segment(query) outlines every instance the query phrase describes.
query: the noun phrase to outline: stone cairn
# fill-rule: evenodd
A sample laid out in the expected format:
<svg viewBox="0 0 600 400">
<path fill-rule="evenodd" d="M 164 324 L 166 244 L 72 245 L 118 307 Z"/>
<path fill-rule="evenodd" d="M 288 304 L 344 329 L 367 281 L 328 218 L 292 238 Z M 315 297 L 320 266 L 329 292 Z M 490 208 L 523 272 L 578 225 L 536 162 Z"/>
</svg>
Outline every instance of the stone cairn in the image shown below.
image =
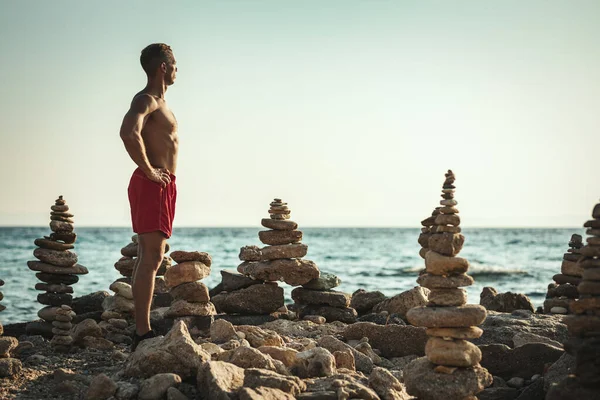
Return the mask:
<svg viewBox="0 0 600 400">
<path fill-rule="evenodd" d="M 297 230 L 298 224 L 289 219 L 291 211 L 281 199 L 275 199 L 270 204 L 269 214 L 271 218 L 262 218 L 261 225 L 271 230 L 259 231 L 259 240 L 267 246 L 261 248 L 254 246 L 246 246 L 241 248 L 239 257 L 242 262 L 237 269 L 240 275 L 227 271 L 222 272 L 223 280 L 220 285 L 220 292 L 212 298 L 218 312 L 240 316 L 255 315 L 268 316 L 284 306 L 284 290 L 278 286 L 276 281 L 282 281 L 293 286 L 305 284 L 319 277 L 320 273 L 315 263 L 309 260 L 301 259 L 307 254 L 307 245 L 299 243 L 302 239 L 302 232 Z"/>
<path fill-rule="evenodd" d="M 333 290 L 332 289 L 340 285 L 341 281 L 336 275 L 328 273 L 321 272 L 320 277 L 312 280 L 298 288 L 293 289 L 291 294 L 300 318 L 311 320 L 315 322 L 319 321 L 318 316 L 323 317 L 325 322 L 340 321 L 346 323 L 356 323 L 357 311 L 349 305 L 353 295 Z"/>
<path fill-rule="evenodd" d="M 53 336 L 50 343 L 53 349 L 58 352 L 68 352 L 73 342 L 73 339 L 71 335 L 72 321 L 75 314 L 71 307 L 67 305 L 62 305 L 56 312 L 55 320 L 52 322 L 53 328 L 52 330 Z"/>
<path fill-rule="evenodd" d="M 0 378 L 4 378 L 12 376 L 19 373 L 22 367 L 20 359 L 11 358 L 10 351 L 14 349 L 19 343 L 16 338 L 8 336 L 2 336 L 4 332 L 3 326 L 0 322 Z M 0 304 L 0 311 L 4 311 L 6 307 Z M 4 285 L 4 281 L 0 279 L 0 287 Z M 3 295 L 0 291 L 0 300 L 3 300 Z"/>
<path fill-rule="evenodd" d="M 419 254 L 424 260 L 426 254 L 429 250 L 428 245 L 429 247 L 429 239 L 433 233 L 432 230 L 435 225 L 435 221 L 436 217 L 440 214 L 440 207 L 436 207 L 432 213 L 432 215 L 421 222 L 422 226 L 421 230 L 421 234 L 419 235 L 418 242 L 422 247 L 420 251 L 419 250 Z"/>
<path fill-rule="evenodd" d="M 73 284 L 79 281 L 79 275 L 88 273 L 87 267 L 77 264 L 78 258 L 76 253 L 72 252 L 77 236 L 74 230 L 73 214 L 69 213 L 69 207 L 61 195 L 54 203 L 51 207 L 50 228 L 53 233 L 43 238 L 38 238 L 34 242 L 37 247 L 32 254 L 40 261 L 28 261 L 28 267 L 32 270 L 37 272 L 36 277 L 43 282 L 35 284 L 35 289 L 45 291 L 37 296 L 37 301 L 46 306 L 39 311 L 37 315 L 45 321 L 29 323 L 27 327 L 28 334 L 40 334 L 51 337 L 53 328 L 51 323 L 56 320 L 57 312 L 63 305 L 70 306 L 72 302 Z"/>
<path fill-rule="evenodd" d="M 211 271 L 212 260 L 209 254 L 205 252 L 201 252 L 173 251 L 170 256 L 177 263 L 167 270 L 164 278 L 166 285 L 170 290 L 170 294 L 174 300 L 165 314 L 165 318 L 172 318 L 177 319 L 189 317 L 188 326 L 194 325 L 206 327 L 211 325 L 204 323 L 196 324 L 192 323 L 193 318 L 202 317 L 211 320 L 216 313 L 215 307 L 211 301 L 208 288 L 201 280 L 209 276 Z"/>
<path fill-rule="evenodd" d="M 577 263 L 583 270 L 582 279 L 578 286 L 579 300 L 570 302 L 570 310 L 571 314 L 565 317 L 564 321 L 568 328 L 571 337 L 564 346 L 566 351 L 575 357 L 575 364 L 574 375 L 570 375 L 556 386 L 551 388 L 547 396 L 547 400 L 555 400 L 569 398 L 583 400 L 600 399 L 600 393 L 600 203 L 595 205 L 592 214 L 593 219 L 584 224 L 588 235 L 587 244 L 580 249 L 581 256 Z"/>
<path fill-rule="evenodd" d="M 582 236 L 577 234 L 573 234 L 568 245 L 570 247 L 564 255 L 561 267 L 561 273 L 554 275 L 553 279 L 555 282 L 548 285 L 548 291 L 543 305 L 544 313 L 563 314 L 567 314 L 570 302 L 579 296 L 577 286 L 581 281 L 583 270 L 577 262 L 581 255 L 581 248 L 583 247 Z"/>
<path fill-rule="evenodd" d="M 478 347 L 466 340 L 480 337 L 483 332 L 478 326 L 486 319 L 486 309 L 479 305 L 466 305 L 467 298 L 465 290 L 459 287 L 473 285 L 473 278 L 466 274 L 469 264 L 467 260 L 456 256 L 462 248 L 465 238 L 460 232 L 457 202 L 454 198 L 454 187 L 455 175 L 449 170 L 443 185 L 441 207 L 431 230 L 432 234 L 428 242 L 429 251 L 425 254 L 426 271 L 416 280 L 420 285 L 430 290 L 428 306 L 414 307 L 407 312 L 407 320 L 413 325 L 427 328 L 426 333 L 429 337 L 425 350 L 426 356 L 415 360 L 405 369 L 405 381 L 408 393 L 421 399 L 475 399 L 475 394 L 481 391 L 492 383 L 492 377 L 484 368 L 479 365 L 482 355 Z"/>
</svg>

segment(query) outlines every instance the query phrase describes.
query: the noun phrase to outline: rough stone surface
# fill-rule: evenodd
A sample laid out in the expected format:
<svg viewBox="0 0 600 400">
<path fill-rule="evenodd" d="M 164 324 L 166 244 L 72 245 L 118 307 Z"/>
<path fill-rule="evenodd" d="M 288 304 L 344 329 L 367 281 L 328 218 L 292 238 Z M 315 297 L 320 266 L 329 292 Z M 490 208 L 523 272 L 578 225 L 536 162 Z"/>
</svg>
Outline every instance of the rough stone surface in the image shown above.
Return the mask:
<svg viewBox="0 0 600 400">
<path fill-rule="evenodd" d="M 392 325 L 387 325 L 383 326 L 367 322 L 359 322 L 346 327 L 342 334 L 345 340 L 358 340 L 367 337 L 371 346 L 381 352 L 381 355 L 387 358 L 400 357 L 416 354 L 421 356 L 425 354 L 425 347 L 427 339 L 424 328 L 412 326 Z"/>
<path fill-rule="evenodd" d="M 117 385 L 114 381 L 104 374 L 99 374 L 93 378 L 87 391 L 85 399 L 88 400 L 105 400 L 114 395 L 117 389 Z"/>
<path fill-rule="evenodd" d="M 244 380 L 244 369 L 228 362 L 216 361 L 207 361 L 201 365 L 197 375 L 197 387 L 202 399 L 219 400 L 233 400 L 237 398 L 236 392 L 243 386 Z"/>
<path fill-rule="evenodd" d="M 283 258 L 301 258 L 306 256 L 308 250 L 308 246 L 300 243 L 295 244 L 281 245 L 271 246 L 267 246 L 261 249 L 260 254 L 260 260 L 264 261 Z"/>
<path fill-rule="evenodd" d="M 543 374 L 545 368 L 559 359 L 564 352 L 562 349 L 542 343 L 530 343 L 514 349 L 502 344 L 496 344 L 480 346 L 483 358 L 480 364 L 492 374 L 499 376 L 505 379 L 509 379 L 515 377 L 529 378 L 536 374 Z"/>
<path fill-rule="evenodd" d="M 432 362 L 439 365 L 459 367 L 468 367 L 476 365 L 481 361 L 482 354 L 478 347 L 471 343 L 465 340 L 445 340 L 441 338 L 433 337 L 427 341 L 425 350 L 427 358 Z"/>
<path fill-rule="evenodd" d="M 212 258 L 208 253 L 195 251 L 191 252 L 181 251 L 174 251 L 169 254 L 171 259 L 177 263 L 182 263 L 186 262 L 193 261 L 199 262 L 210 268 L 212 264 Z"/>
<path fill-rule="evenodd" d="M 254 285 L 263 283 L 262 281 L 253 279 L 234 271 L 225 270 L 221 270 L 222 281 L 221 283 L 223 291 L 229 292 L 245 288 Z"/>
<path fill-rule="evenodd" d="M 168 389 L 181 383 L 181 377 L 172 373 L 162 373 L 153 376 L 150 378 L 142 382 L 138 396 L 138 400 L 161 400 L 166 396 Z"/>
<path fill-rule="evenodd" d="M 104 336 L 102 330 L 95 320 L 91 319 L 86 319 L 75 325 L 72 331 L 71 335 L 75 344 L 82 344 L 84 338 L 90 336 L 99 338 Z"/>
<path fill-rule="evenodd" d="M 465 238 L 462 234 L 458 233 L 442 233 L 433 235 L 429 238 L 428 247 L 429 249 L 442 255 L 451 256 L 456 256 L 461 250 L 464 244 Z"/>
<path fill-rule="evenodd" d="M 173 266 L 166 272 L 164 277 L 167 285 L 170 288 L 186 283 L 192 282 L 203 279 L 210 275 L 210 267 L 198 261 L 186 261 Z"/>
<path fill-rule="evenodd" d="M 430 289 L 441 288 L 454 288 L 468 286 L 472 285 L 475 282 L 471 276 L 464 274 L 452 275 L 444 276 L 440 276 L 427 273 L 422 273 L 417 279 L 417 283 L 423 287 Z"/>
<path fill-rule="evenodd" d="M 295 397 L 278 389 L 271 388 L 265 387 L 254 387 L 256 388 L 243 387 L 239 393 L 239 400 L 294 400 Z"/>
<path fill-rule="evenodd" d="M 356 370 L 368 374 L 372 372 L 373 366 L 373 361 L 369 357 L 353 348 L 347 344 L 336 338 L 330 335 L 325 335 L 318 340 L 318 345 L 328 350 L 332 353 L 339 351 L 350 351 L 353 355 L 355 360 L 355 364 Z"/>
<path fill-rule="evenodd" d="M 261 262 L 245 262 L 239 265 L 237 269 L 241 274 L 248 275 L 255 279 L 266 281 L 275 281 L 279 280 L 287 283 L 293 286 L 302 285 L 307 283 L 319 277 L 319 270 L 315 263 L 309 260 L 295 259 L 281 259 Z"/>
<path fill-rule="evenodd" d="M 363 289 L 359 289 L 353 293 L 350 306 L 355 309 L 359 315 L 363 315 L 370 312 L 375 306 L 383 301 L 387 298 L 384 294 L 378 291 L 368 292 Z"/>
<path fill-rule="evenodd" d="M 503 293 L 499 293 L 492 287 L 484 287 L 480 296 L 480 305 L 484 306 L 487 310 L 501 312 L 505 312 L 509 313 L 516 310 L 528 310 L 534 313 L 535 309 L 530 299 L 526 296 L 522 294 L 509 292 Z"/>
<path fill-rule="evenodd" d="M 466 273 L 469 267 L 468 260 L 460 257 L 451 257 L 440 254 L 434 251 L 428 251 L 425 256 L 426 271 L 431 274 L 436 275 L 440 275 L 461 274 Z"/>
<path fill-rule="evenodd" d="M 570 374 L 574 374 L 576 366 L 575 357 L 565 352 L 559 359 L 550 366 L 544 375 L 544 390 L 547 392 L 552 385 L 556 385 Z"/>
<path fill-rule="evenodd" d="M 199 303 L 194 303 L 183 300 L 177 300 L 171 304 L 169 310 L 165 314 L 165 318 L 175 318 L 189 316 L 206 316 L 215 315 L 216 311 L 214 305 L 210 302 Z"/>
<path fill-rule="evenodd" d="M 210 327 L 210 337 L 212 342 L 217 344 L 226 342 L 236 337 L 236 330 L 230 322 L 221 319 L 213 322 Z"/>
<path fill-rule="evenodd" d="M 412 325 L 426 327 L 464 327 L 480 325 L 486 318 L 486 312 L 485 308 L 479 305 L 467 305 L 458 307 L 415 307 L 408 311 L 407 318 Z"/>
<path fill-rule="evenodd" d="M 212 302 L 215 306 L 217 311 L 226 313 L 255 314 L 268 314 L 275 311 L 284 305 L 284 293 L 283 289 L 273 284 L 262 284 L 260 285 L 253 285 L 246 288 L 231 292 L 222 292 L 212 298 Z"/>
<path fill-rule="evenodd" d="M 328 305 L 334 307 L 347 307 L 350 305 L 351 297 L 349 294 L 331 290 L 316 290 L 306 289 L 302 287 L 299 287 L 292 290 L 291 295 L 293 300 L 297 303 L 311 305 Z"/>
<path fill-rule="evenodd" d="M 369 377 L 369 384 L 383 400 L 407 400 L 411 397 L 404 391 L 404 387 L 391 372 L 383 368 L 375 367 Z"/>
<path fill-rule="evenodd" d="M 373 307 L 373 311 L 377 313 L 384 311 L 386 311 L 391 314 L 398 314 L 404 318 L 409 310 L 412 308 L 426 305 L 428 301 L 429 289 L 417 286 L 407 291 L 403 292 L 381 302 Z"/>
<path fill-rule="evenodd" d="M 296 363 L 291 369 L 292 373 L 297 376 L 303 378 L 330 376 L 336 372 L 336 366 L 335 359 L 331 352 L 325 348 L 321 347 L 316 347 L 297 354 Z"/>
<path fill-rule="evenodd" d="M 302 239 L 302 232 L 297 230 L 288 231 L 278 230 L 272 230 L 268 231 L 259 231 L 259 238 L 262 243 L 269 245 L 281 245 L 300 242 Z"/>
<path fill-rule="evenodd" d="M 210 356 L 198 345 L 192 340 L 184 323 L 180 321 L 175 323 L 173 327 L 166 336 L 162 336 L 142 341 L 126 363 L 124 372 L 126 376 L 149 377 L 161 373 L 175 373 L 184 379 L 196 374 L 198 369 L 202 363 L 210 359 Z"/>
<path fill-rule="evenodd" d="M 307 283 L 302 285 L 305 289 L 322 290 L 329 290 L 334 288 L 340 285 L 341 281 L 336 275 L 329 273 L 323 272 L 321 271 L 319 277 L 310 281 Z"/>
<path fill-rule="evenodd" d="M 277 230 L 286 230 L 290 231 L 294 230 L 298 228 L 298 224 L 296 222 L 289 220 L 277 220 L 269 218 L 265 218 L 261 220 L 262 227 L 263 226 L 270 229 Z"/>
<path fill-rule="evenodd" d="M 349 307 L 342 308 L 320 305 L 307 305 L 300 308 L 298 315 L 301 319 L 302 318 L 307 315 L 319 315 L 325 317 L 327 322 L 331 322 L 338 321 L 350 324 L 355 322 L 357 317 L 356 311 L 352 308 L 347 308 Z"/>
<path fill-rule="evenodd" d="M 175 301 L 180 300 L 184 300 L 189 302 L 198 303 L 206 303 L 210 301 L 209 291 L 206 285 L 199 281 L 194 281 L 196 282 L 191 282 L 182 284 L 171 289 L 170 293 L 172 297 Z"/>
<path fill-rule="evenodd" d="M 57 266 L 46 263 L 35 261 L 27 261 L 28 268 L 34 271 L 42 272 L 52 274 L 68 275 L 72 275 L 87 274 L 88 272 L 87 268 L 79 264 L 74 265 L 69 267 L 65 267 Z"/>
<path fill-rule="evenodd" d="M 458 288 L 454 289 L 437 289 L 431 290 L 428 296 L 429 301 L 426 305 L 435 306 L 461 306 L 466 304 L 467 300 L 467 292 L 463 289 Z"/>
</svg>

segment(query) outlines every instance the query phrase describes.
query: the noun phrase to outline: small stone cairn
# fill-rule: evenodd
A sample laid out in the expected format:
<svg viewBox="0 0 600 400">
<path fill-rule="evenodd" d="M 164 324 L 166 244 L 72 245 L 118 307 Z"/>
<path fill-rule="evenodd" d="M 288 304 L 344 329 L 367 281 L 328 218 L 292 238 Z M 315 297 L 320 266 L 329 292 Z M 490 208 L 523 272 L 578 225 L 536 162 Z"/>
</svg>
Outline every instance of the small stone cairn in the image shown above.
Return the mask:
<svg viewBox="0 0 600 400">
<path fill-rule="evenodd" d="M 262 218 L 261 225 L 271 230 L 259 231 L 259 240 L 267 246 L 260 248 L 256 246 L 245 246 L 241 248 L 239 257 L 242 262 L 237 269 L 241 276 L 233 274 L 227 270 L 222 272 L 223 280 L 220 288 L 221 292 L 212 298 L 218 312 L 242 316 L 249 315 L 269 315 L 284 306 L 284 293 L 283 288 L 279 287 L 276 281 L 282 281 L 294 286 L 305 284 L 319 277 L 319 271 L 314 262 L 301 259 L 306 255 L 308 246 L 300 243 L 302 239 L 302 232 L 297 230 L 298 224 L 289 219 L 291 211 L 285 202 L 280 199 L 275 199 L 270 204 L 269 214 L 271 218 Z"/>
<path fill-rule="evenodd" d="M 464 237 L 460 232 L 457 202 L 454 198 L 454 187 L 455 175 L 449 170 L 443 185 L 441 207 L 431 228 L 432 233 L 428 243 L 429 251 L 425 254 L 426 271 L 416 280 L 420 285 L 430 290 L 428 306 L 414 307 L 407 312 L 407 320 L 413 325 L 427 328 L 426 333 L 429 337 L 425 350 L 426 356 L 415 360 L 405 369 L 405 381 L 408 393 L 421 399 L 475 399 L 474 395 L 492 383 L 492 377 L 484 368 L 479 365 L 482 355 L 478 347 L 466 340 L 480 337 L 483 332 L 478 326 L 486 319 L 486 309 L 479 305 L 466 305 L 467 298 L 465 290 L 459 288 L 473 284 L 473 278 L 466 274 L 469 264 L 467 260 L 456 256 L 463 247 Z"/>
<path fill-rule="evenodd" d="M 570 247 L 564 255 L 561 267 L 561 273 L 554 275 L 553 279 L 555 282 L 548 285 L 548 290 L 546 298 L 544 302 L 544 313 L 563 314 L 567 314 L 570 302 L 578 298 L 579 294 L 576 286 L 581 282 L 581 278 L 583 273 L 583 269 L 577 262 L 581 255 L 581 248 L 583 247 L 582 236 L 577 234 L 573 234 L 568 245 Z"/>
<path fill-rule="evenodd" d="M 432 215 L 421 222 L 422 226 L 421 230 L 421 234 L 419 235 L 418 242 L 422 247 L 420 251 L 419 250 L 419 254 L 424 260 L 426 254 L 429 250 L 428 245 L 429 247 L 429 239 L 433 233 L 432 229 L 435 225 L 435 221 L 436 217 L 440 214 L 440 207 L 436 207 L 432 213 Z"/>
<path fill-rule="evenodd" d="M 173 260 L 177 263 L 167 270 L 164 277 L 166 285 L 170 290 L 170 294 L 174 300 L 164 317 L 177 319 L 188 317 L 211 317 L 217 313 L 214 306 L 210 300 L 209 291 L 206 285 L 200 281 L 209 276 L 211 271 L 212 259 L 208 253 L 195 251 L 191 252 L 185 251 L 173 251 L 170 255 Z"/>
<path fill-rule="evenodd" d="M 3 326 L 0 322 L 0 378 L 4 378 L 12 376 L 19 373 L 22 367 L 21 361 L 19 359 L 11 358 L 10 351 L 17 347 L 19 343 L 16 338 L 7 336 L 2 336 L 4 332 Z M 0 311 L 4 311 L 6 307 L 0 304 Z M 3 286 L 5 282 L 0 279 L 0 286 Z M 0 300 L 3 300 L 3 295 L 0 291 Z"/>
<path fill-rule="evenodd" d="M 578 267 L 583 269 L 582 279 L 577 287 L 579 294 L 579 300 L 570 302 L 570 315 L 566 316 L 563 320 L 567 326 L 571 337 L 564 345 L 566 351 L 575 357 L 575 367 L 571 375 L 549 390 L 546 400 L 556 400 L 568 398 L 583 400 L 600 399 L 600 256 L 600 203 L 595 205 L 592 214 L 593 219 L 588 221 L 584 225 L 587 230 L 587 244 L 580 249 L 581 256 L 577 262 Z"/>
<path fill-rule="evenodd" d="M 357 314 L 356 310 L 349 306 L 353 295 L 333 290 L 332 289 L 340 285 L 341 281 L 336 275 L 322 272 L 320 277 L 292 290 L 291 294 L 301 318 L 315 321 L 317 316 L 323 317 L 327 322 L 338 321 L 346 323 L 352 323 L 356 322 Z"/>
<path fill-rule="evenodd" d="M 45 322 L 31 322 L 27 328 L 28 334 L 42 334 L 46 336 L 51 336 L 53 322 L 62 305 L 70 306 L 72 302 L 73 284 L 79 281 L 79 275 L 88 273 L 87 267 L 77 264 L 78 259 L 77 254 L 71 251 L 74 247 L 77 236 L 74 230 L 73 214 L 69 213 L 69 207 L 61 195 L 51 207 L 50 228 L 53 233 L 43 238 L 38 238 L 34 242 L 37 247 L 32 254 L 40 261 L 28 261 L 28 267 L 32 270 L 37 272 L 36 277 L 43 282 L 37 283 L 35 289 L 47 292 L 38 294 L 37 301 L 46 306 L 39 311 L 38 315 Z"/>
<path fill-rule="evenodd" d="M 68 352 L 70 349 L 73 342 L 73 339 L 71 335 L 72 321 L 75 315 L 75 313 L 69 305 L 62 305 L 56 312 L 55 320 L 52 323 L 53 327 L 52 331 L 54 335 L 50 343 L 53 349 L 58 352 Z"/>
</svg>

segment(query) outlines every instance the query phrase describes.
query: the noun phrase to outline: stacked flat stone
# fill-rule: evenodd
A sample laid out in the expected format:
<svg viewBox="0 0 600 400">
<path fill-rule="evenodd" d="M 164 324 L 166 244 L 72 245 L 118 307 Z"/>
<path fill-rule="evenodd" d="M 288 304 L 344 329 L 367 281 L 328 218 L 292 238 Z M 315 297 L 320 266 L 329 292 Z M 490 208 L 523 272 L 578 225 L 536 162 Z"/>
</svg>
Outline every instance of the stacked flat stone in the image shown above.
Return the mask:
<svg viewBox="0 0 600 400">
<path fill-rule="evenodd" d="M 548 290 L 546 298 L 544 302 L 544 312 L 555 314 L 567 314 L 569 309 L 570 302 L 578 298 L 579 294 L 576 286 L 581 282 L 583 269 L 577 262 L 581 256 L 581 248 L 583 247 L 582 236 L 577 234 L 573 234 L 569 243 L 569 248 L 563 257 L 560 274 L 556 274 L 553 278 L 555 282 L 548 285 Z"/>
<path fill-rule="evenodd" d="M 61 195 L 54 203 L 51 207 L 50 228 L 53 233 L 43 238 L 36 239 L 34 243 L 38 246 L 32 254 L 40 261 L 28 261 L 28 267 L 32 270 L 37 272 L 36 277 L 43 282 L 37 283 L 34 289 L 45 291 L 37 296 L 37 301 L 46 306 L 39 311 L 37 315 L 45 321 L 38 323 L 31 323 L 28 327 L 28 333 L 51 335 L 52 323 L 55 319 L 56 313 L 62 305 L 70 306 L 72 302 L 73 284 L 79 281 L 79 275 L 88 273 L 87 267 L 77 264 L 78 258 L 75 252 L 70 251 L 74 246 L 77 236 L 74 230 L 73 214 L 69 213 L 69 207 Z"/>
<path fill-rule="evenodd" d="M 68 352 L 73 342 L 73 339 L 71 335 L 72 321 L 75 315 L 75 313 L 69 305 L 62 305 L 56 312 L 55 320 L 52 322 L 53 328 L 52 330 L 53 334 L 50 344 L 55 351 L 62 352 Z"/>
<path fill-rule="evenodd" d="M 109 296 L 104 299 L 102 305 L 104 311 L 101 316 L 103 321 L 108 321 L 112 319 L 122 319 L 129 320 L 133 318 L 134 314 L 134 305 L 132 287 L 127 283 L 119 281 L 115 281 L 110 285 L 109 289 L 114 292 L 114 296 Z"/>
<path fill-rule="evenodd" d="M 422 247 L 420 251 L 419 250 L 419 254 L 424 260 L 426 254 L 429 250 L 428 245 L 429 239 L 433 233 L 432 228 L 434 227 L 436 218 L 440 213 L 440 207 L 436 207 L 433 212 L 431 216 L 421 221 L 422 228 L 421 229 L 421 234 L 419 235 L 418 242 Z"/>
<path fill-rule="evenodd" d="M 216 310 L 210 299 L 208 288 L 200 281 L 209 276 L 211 271 L 212 259 L 208 253 L 202 252 L 172 251 L 171 258 L 177 263 L 167 270 L 165 276 L 165 281 L 166 285 L 170 290 L 170 294 L 173 298 L 173 302 L 165 314 L 166 318 L 201 317 L 209 317 L 216 314 Z"/>
<path fill-rule="evenodd" d="M 356 310 L 350 306 L 352 295 L 334 290 L 341 282 L 339 278 L 333 274 L 321 272 L 320 277 L 292 290 L 292 298 L 295 302 L 296 309 L 300 318 L 311 319 L 315 316 L 323 316 L 327 322 L 338 321 L 346 323 L 352 323 L 356 322 L 357 314 Z"/>
<path fill-rule="evenodd" d="M 4 332 L 2 324 L 0 322 L 0 378 L 10 377 L 20 372 L 22 368 L 21 360 L 15 358 L 11 358 L 11 351 L 16 348 L 19 343 L 15 337 L 6 336 L 2 336 Z M 0 311 L 4 311 L 6 307 L 0 304 Z M 4 286 L 4 281 L 0 279 L 0 286 Z M 0 300 L 4 299 L 2 294 L 0 291 Z"/>
<path fill-rule="evenodd" d="M 138 249 L 138 235 L 133 235 L 130 243 L 121 249 L 122 257 L 113 265 L 123 277 L 116 280 L 131 285 L 134 272 L 137 261 Z M 168 293 L 168 290 L 164 281 L 164 275 L 171 265 L 172 259 L 165 255 L 161 264 L 157 272 L 155 281 L 154 292 L 155 297 L 160 297 Z M 170 246 L 166 242 L 165 253 L 166 253 L 170 250 Z"/>
<path fill-rule="evenodd" d="M 298 224 L 290 219 L 291 212 L 286 203 L 279 199 L 275 199 L 270 204 L 269 212 L 270 218 L 262 218 L 261 225 L 271 230 L 259 231 L 259 240 L 267 246 L 261 248 L 254 246 L 242 246 L 239 257 L 242 262 L 236 270 L 246 278 L 233 275 L 229 272 L 223 273 L 222 291 L 212 298 L 218 311 L 223 313 L 239 315 L 269 315 L 284 306 L 284 291 L 275 281 L 282 281 L 294 286 L 305 284 L 319 277 L 319 270 L 314 262 L 301 259 L 306 255 L 308 247 L 300 242 L 302 238 L 302 232 L 297 230 Z"/>
<path fill-rule="evenodd" d="M 547 395 L 546 400 L 561 400 L 567 398 L 582 400 L 600 399 L 600 203 L 595 205 L 592 214 L 592 220 L 587 221 L 584 225 L 587 234 L 586 245 L 580 249 L 581 256 L 576 264 L 583 269 L 582 279 L 578 286 L 579 300 L 570 302 L 570 315 L 566 316 L 563 321 L 567 326 L 571 337 L 564 345 L 566 351 L 575 357 L 575 368 L 567 378 L 551 388 Z"/>
<path fill-rule="evenodd" d="M 441 207 L 432 227 L 432 233 L 428 243 L 429 251 L 425 254 L 426 271 L 416 280 L 420 285 L 429 289 L 429 303 L 425 306 L 411 308 L 407 314 L 408 321 L 413 325 L 427 328 L 426 333 L 429 337 L 425 350 L 426 356 L 413 361 L 405 371 L 405 380 L 408 393 L 420 399 L 474 399 L 476 394 L 492 383 L 492 376 L 479 365 L 482 355 L 478 347 L 466 340 L 480 337 L 483 331 L 478 327 L 486 318 L 486 309 L 479 305 L 466 305 L 467 298 L 465 290 L 459 288 L 473 284 L 473 278 L 466 274 L 469 264 L 467 260 L 456 256 L 462 248 L 465 238 L 460 232 L 457 202 L 454 198 L 454 174 L 449 170 L 443 185 Z"/>
</svg>

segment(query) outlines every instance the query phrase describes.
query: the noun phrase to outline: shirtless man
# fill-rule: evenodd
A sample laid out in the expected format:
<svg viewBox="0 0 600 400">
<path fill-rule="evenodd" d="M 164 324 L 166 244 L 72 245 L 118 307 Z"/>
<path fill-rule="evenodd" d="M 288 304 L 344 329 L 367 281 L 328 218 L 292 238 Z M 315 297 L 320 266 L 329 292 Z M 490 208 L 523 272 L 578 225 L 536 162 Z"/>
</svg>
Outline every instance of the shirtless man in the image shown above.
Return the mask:
<svg viewBox="0 0 600 400">
<path fill-rule="evenodd" d="M 174 83 L 177 70 L 176 63 L 171 48 L 165 44 L 155 43 L 144 48 L 141 53 L 140 62 L 147 76 L 147 86 L 133 97 L 129 111 L 125 114 L 120 131 L 120 136 L 130 157 L 138 166 L 131 178 L 128 189 L 133 229 L 138 235 L 138 258 L 134 273 L 132 286 L 134 301 L 136 331 L 133 338 L 132 351 L 136 348 L 140 341 L 156 336 L 151 328 L 149 316 L 156 273 L 164 257 L 166 240 L 171 236 L 177 190 L 175 183 L 178 147 L 177 123 L 164 98 L 167 88 Z"/>
</svg>

